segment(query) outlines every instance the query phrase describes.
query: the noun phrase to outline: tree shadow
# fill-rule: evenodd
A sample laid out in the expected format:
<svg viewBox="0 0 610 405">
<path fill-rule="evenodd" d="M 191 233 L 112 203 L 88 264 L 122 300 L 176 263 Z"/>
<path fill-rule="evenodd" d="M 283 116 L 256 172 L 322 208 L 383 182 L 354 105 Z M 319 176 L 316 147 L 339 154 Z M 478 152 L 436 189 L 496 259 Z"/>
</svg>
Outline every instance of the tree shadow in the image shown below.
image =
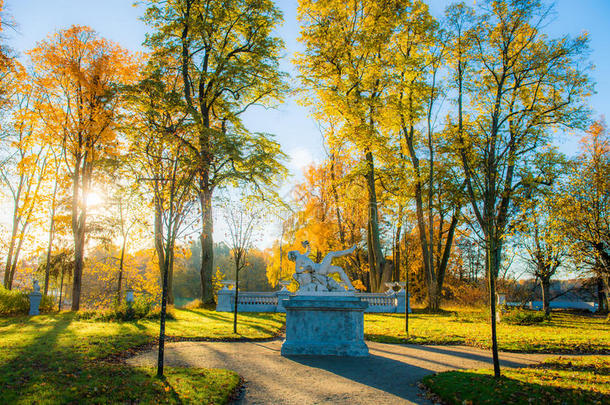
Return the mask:
<svg viewBox="0 0 610 405">
<path fill-rule="evenodd" d="M 527 381 L 510 377 L 504 375 L 498 379 L 494 378 L 492 372 L 484 374 L 473 371 L 450 371 L 427 378 L 424 383 L 443 400 L 449 403 L 489 403 L 493 397 L 493 403 L 504 404 L 565 404 L 608 403 L 609 395 L 601 393 L 593 388 L 589 389 L 585 384 L 579 384 L 579 388 L 559 387 L 550 382 L 541 383 L 534 381 L 529 377 Z"/>
<path fill-rule="evenodd" d="M 324 370 L 350 380 L 394 395 L 402 399 L 422 404 L 423 400 L 416 383 L 427 375 L 432 374 L 434 370 L 413 365 L 385 357 L 373 355 L 367 357 L 360 358 L 327 356 L 284 356 L 288 359 L 305 366 Z"/>
<path fill-rule="evenodd" d="M 116 339 L 116 335 L 109 336 L 103 335 L 97 336 L 81 335 L 70 329 L 74 319 L 73 314 L 60 315 L 39 324 L 31 323 L 29 330 L 21 332 L 23 339 L 33 336 L 32 340 L 9 343 L 7 347 L 14 349 L 8 353 L 3 352 L 0 361 L 0 403 L 75 403 L 92 402 L 99 403 L 152 401 L 165 394 L 160 388 L 150 385 L 151 375 L 147 370 L 136 369 L 123 364 L 115 364 L 104 361 L 104 356 L 108 351 L 113 352 L 124 345 L 129 346 L 129 339 Z M 130 329 L 125 327 L 115 334 L 119 335 Z"/>
</svg>

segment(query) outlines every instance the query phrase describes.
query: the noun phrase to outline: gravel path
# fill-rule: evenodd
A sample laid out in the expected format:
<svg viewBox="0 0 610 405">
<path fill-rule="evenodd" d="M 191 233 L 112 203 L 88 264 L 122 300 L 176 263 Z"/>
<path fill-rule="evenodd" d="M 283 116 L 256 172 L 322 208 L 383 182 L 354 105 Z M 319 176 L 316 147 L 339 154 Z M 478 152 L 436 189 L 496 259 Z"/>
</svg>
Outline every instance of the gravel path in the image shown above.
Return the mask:
<svg viewBox="0 0 610 405">
<path fill-rule="evenodd" d="M 426 375 L 447 370 L 491 367 L 490 351 L 461 346 L 429 346 L 385 344 L 369 342 L 370 356 L 366 358 L 314 357 L 295 356 L 288 358 L 280 356 L 281 339 L 267 342 L 183 342 L 166 344 L 166 365 L 232 369 L 245 379 L 245 389 L 237 403 L 245 404 L 427 404 L 416 384 Z M 505 366 L 520 367 L 541 361 L 550 355 L 538 354 L 500 353 L 501 364 Z M 129 363 L 135 365 L 155 365 L 157 352 L 153 350 L 128 359 Z"/>
</svg>

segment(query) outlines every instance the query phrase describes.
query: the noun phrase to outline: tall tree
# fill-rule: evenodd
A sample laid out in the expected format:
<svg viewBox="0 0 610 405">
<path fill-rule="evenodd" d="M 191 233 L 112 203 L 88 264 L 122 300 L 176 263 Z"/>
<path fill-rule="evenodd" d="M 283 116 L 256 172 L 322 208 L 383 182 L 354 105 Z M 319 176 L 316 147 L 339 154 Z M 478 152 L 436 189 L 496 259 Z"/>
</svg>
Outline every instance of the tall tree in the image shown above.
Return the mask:
<svg viewBox="0 0 610 405">
<path fill-rule="evenodd" d="M 392 0 L 377 2 L 356 1 L 347 3 L 335 0 L 323 1 L 302 0 L 299 4 L 299 19 L 302 25 L 300 41 L 305 45 L 305 53 L 296 59 L 303 83 L 311 93 L 308 99 L 320 121 L 333 124 L 335 128 L 333 136 L 328 138 L 331 147 L 348 140 L 354 154 L 360 156 L 361 162 L 358 172 L 365 178 L 368 202 L 367 242 L 371 291 L 381 291 L 384 282 L 392 276 L 391 262 L 386 261 L 381 245 L 376 159 L 387 154 L 388 142 L 380 131 L 379 124 L 391 75 L 387 67 L 394 63 L 387 52 L 391 47 L 393 36 L 404 18 L 411 2 L 407 0 Z"/>
<path fill-rule="evenodd" d="M 213 303 L 213 226 L 212 203 L 214 191 L 228 183 L 250 183 L 260 190 L 272 186 L 277 177 L 286 171 L 279 161 L 284 157 L 278 145 L 269 134 L 251 133 L 242 125 L 241 115 L 255 105 L 267 105 L 280 99 L 285 90 L 284 75 L 279 70 L 279 58 L 283 43 L 271 33 L 283 17 L 271 0 L 232 0 L 221 2 L 210 0 L 151 0 L 144 19 L 153 29 L 153 33 L 147 36 L 146 44 L 152 49 L 152 57 L 178 69 L 183 109 L 193 127 L 192 131 L 178 138 L 193 156 L 197 171 L 195 183 L 197 189 L 202 227 L 201 234 L 201 299 L 203 303 Z"/>
<path fill-rule="evenodd" d="M 554 225 L 566 239 L 577 262 L 583 264 L 601 279 L 605 287 L 607 306 L 610 309 L 610 137 L 606 124 L 602 119 L 591 125 L 582 142 L 582 153 L 574 160 L 570 166 L 566 180 L 561 185 L 562 191 L 554 201 Z"/>
<path fill-rule="evenodd" d="M 115 154 L 118 146 L 115 129 L 117 115 L 121 100 L 117 91 L 117 84 L 129 82 L 136 71 L 129 53 L 112 42 L 100 37 L 91 28 L 82 26 L 71 26 L 38 43 L 36 47 L 28 52 L 32 62 L 37 90 L 37 110 L 46 127 L 44 140 L 50 144 L 62 145 L 65 165 L 72 180 L 72 199 L 71 204 L 72 228 L 74 239 L 75 266 L 73 278 L 72 310 L 78 310 L 80 306 L 80 296 L 87 228 L 87 199 L 99 162 L 109 155 Z"/>
<path fill-rule="evenodd" d="M 0 176 L 2 181 L 9 190 L 13 207 L 12 211 L 11 232 L 4 272 L 4 288 L 11 289 L 20 254 L 24 243 L 28 237 L 29 231 L 36 219 L 41 206 L 44 180 L 48 174 L 48 148 L 36 141 L 40 133 L 40 124 L 32 113 L 31 107 L 32 99 L 31 85 L 23 82 L 19 87 L 23 90 L 15 95 L 15 109 L 12 115 L 12 125 L 5 129 L 7 133 L 3 140 L 10 143 L 9 152 L 10 154 L 0 168 Z M 27 75 L 22 79 L 27 81 Z"/>
<path fill-rule="evenodd" d="M 434 125 L 438 111 L 437 105 L 445 90 L 440 82 L 441 68 L 447 58 L 447 34 L 431 16 L 426 5 L 419 1 L 414 1 L 404 24 L 396 35 L 395 68 L 395 86 L 392 90 L 393 108 L 389 109 L 393 127 L 400 137 L 401 149 L 396 157 L 406 162 L 411 178 L 410 187 L 413 193 L 426 284 L 428 291 L 428 309 L 434 311 L 440 310 L 442 288 L 461 211 L 460 186 L 455 184 L 457 176 L 451 170 L 453 163 L 443 142 L 443 136 Z"/>
<path fill-rule="evenodd" d="M 549 138 L 550 128 L 581 126 L 587 111 L 582 100 L 591 90 L 588 77 L 583 70 L 583 61 L 587 54 L 587 37 L 550 39 L 542 32 L 552 9 L 537 0 L 511 0 L 507 1 L 486 1 L 477 24 L 478 28 L 468 75 L 457 75 L 470 78 L 467 84 L 468 92 L 458 93 L 458 103 L 465 103 L 470 108 L 468 120 L 460 112 L 455 132 L 455 146 L 462 165 L 468 199 L 485 247 L 490 299 L 492 347 L 495 377 L 501 376 L 497 351 L 495 285 L 501 263 L 503 245 L 511 218 L 511 209 L 515 193 L 519 188 L 537 180 L 526 168 Z"/>
<path fill-rule="evenodd" d="M 546 315 L 550 315 L 550 303 L 551 299 L 550 292 L 551 279 L 555 276 L 568 257 L 568 245 L 562 236 L 559 228 L 555 222 L 554 217 L 557 213 L 555 199 L 561 192 L 555 183 L 550 186 L 540 187 L 536 190 L 528 188 L 523 198 L 517 198 L 517 204 L 519 212 L 514 228 L 517 234 L 518 245 L 522 251 L 521 255 L 527 267 L 527 271 L 537 279 L 539 279 L 542 287 L 542 295 L 543 309 Z M 560 174 L 551 170 L 548 176 L 554 179 L 559 178 Z M 563 165 L 557 165 L 557 169 L 566 167 Z"/>
<path fill-rule="evenodd" d="M 168 292 L 171 287 L 170 280 L 175 256 L 174 251 L 176 242 L 189 228 L 189 215 L 192 210 L 193 201 L 193 183 L 196 173 L 196 167 L 187 148 L 178 138 L 185 135 L 189 128 L 185 123 L 176 103 L 176 94 L 166 87 L 157 70 L 147 76 L 136 86 L 131 87 L 128 92 L 134 114 L 130 131 L 131 135 L 130 156 L 140 180 L 150 191 L 155 209 L 154 239 L 162 280 L 160 333 L 157 369 L 157 377 L 163 377 L 164 364 L 165 323 Z"/>
</svg>

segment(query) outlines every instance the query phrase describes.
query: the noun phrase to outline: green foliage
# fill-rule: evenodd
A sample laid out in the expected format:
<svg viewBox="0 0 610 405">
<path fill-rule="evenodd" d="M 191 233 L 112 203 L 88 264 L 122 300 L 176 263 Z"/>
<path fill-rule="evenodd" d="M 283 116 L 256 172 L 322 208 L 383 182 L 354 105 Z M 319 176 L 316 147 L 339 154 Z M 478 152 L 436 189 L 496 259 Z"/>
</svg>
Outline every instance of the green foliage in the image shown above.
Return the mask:
<svg viewBox="0 0 610 405">
<path fill-rule="evenodd" d="M 27 315 L 29 312 L 29 297 L 27 293 L 14 290 L 8 290 L 1 286 L 0 287 L 0 316 L 4 316 Z M 54 303 L 52 298 L 48 296 L 43 296 L 40 303 L 39 310 L 41 313 L 54 311 Z"/>
<path fill-rule="evenodd" d="M 609 403 L 610 399 L 610 372 L 607 360 L 602 357 L 589 357 L 575 358 L 552 358 L 533 368 L 504 369 L 501 379 L 494 379 L 491 370 L 468 370 L 447 372 L 425 377 L 422 382 L 445 403 L 450 404 L 579 404 Z"/>
<path fill-rule="evenodd" d="M 522 325 L 531 325 L 545 322 L 546 321 L 550 321 L 551 317 L 546 315 L 543 311 L 537 311 L 517 309 L 506 312 L 502 317 L 502 322 L 506 322 L 511 324 Z"/>
</svg>

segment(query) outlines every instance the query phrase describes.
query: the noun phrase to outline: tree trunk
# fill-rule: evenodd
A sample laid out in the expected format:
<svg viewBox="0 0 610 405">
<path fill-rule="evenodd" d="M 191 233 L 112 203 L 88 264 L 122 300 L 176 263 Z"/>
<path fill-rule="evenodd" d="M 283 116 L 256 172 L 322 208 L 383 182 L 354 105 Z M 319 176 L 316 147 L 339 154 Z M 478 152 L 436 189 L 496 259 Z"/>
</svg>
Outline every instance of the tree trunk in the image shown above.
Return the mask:
<svg viewBox="0 0 610 405">
<path fill-rule="evenodd" d="M 500 245 L 489 232 L 487 236 L 488 240 L 486 244 L 486 258 L 489 287 L 490 311 L 491 332 L 493 364 L 494 368 L 494 376 L 498 379 L 501 375 L 499 361 L 497 340 L 496 321 L 496 288 L 495 284 L 497 275 L 499 271 Z"/>
<path fill-rule="evenodd" d="M 234 307 L 233 326 L 233 333 L 237 335 L 237 321 L 238 305 L 239 283 L 239 262 L 237 262 L 235 271 L 236 277 L 235 291 L 234 300 Z"/>
<path fill-rule="evenodd" d="M 541 277 L 540 280 L 541 280 L 542 288 L 542 295 L 543 309 L 547 317 L 550 313 L 550 278 L 548 277 Z"/>
<path fill-rule="evenodd" d="M 159 344 L 157 366 L 157 378 L 163 378 L 164 374 L 164 354 L 165 332 L 165 325 L 167 306 L 168 279 L 169 273 L 171 251 L 173 251 L 173 243 L 168 241 L 165 253 L 164 251 L 165 261 L 159 264 L 162 270 L 162 291 L 161 314 L 160 323 Z"/>
<path fill-rule="evenodd" d="M 400 262 L 401 258 L 401 246 L 402 220 L 402 204 L 399 207 L 399 217 L 397 222 L 396 231 L 394 237 L 393 266 L 393 274 L 392 281 L 396 282 L 400 281 L 400 272 L 401 266 Z"/>
<path fill-rule="evenodd" d="M 58 305 L 58 311 L 61 311 L 62 307 L 62 297 L 64 280 L 65 270 L 62 265 L 61 275 L 60 286 L 59 298 Z"/>
<path fill-rule="evenodd" d="M 124 236 L 121 251 L 119 263 L 119 273 L 118 277 L 117 294 L 117 305 L 120 305 L 122 300 L 122 285 L 123 277 L 124 255 L 126 242 L 126 238 Z"/>
<path fill-rule="evenodd" d="M 72 311 L 78 311 L 80 308 L 80 299 L 82 280 L 82 276 L 84 264 L 84 259 L 85 235 L 83 227 L 78 227 L 80 228 L 74 231 L 75 245 L 75 257 L 73 277 L 72 302 L 72 306 L 71 307 Z"/>
<path fill-rule="evenodd" d="M 170 258 L 170 264 L 168 268 L 167 292 L 167 304 L 170 305 L 174 305 L 173 281 L 173 274 L 175 259 L 174 252 L 173 248 L 170 253 L 171 257 Z"/>
<path fill-rule="evenodd" d="M 605 297 L 605 309 L 600 306 L 598 306 L 598 307 L 600 311 L 604 311 L 604 313 L 609 313 L 610 311 L 610 276 L 609 274 L 605 274 L 601 276 L 601 277 L 605 291 L 602 292 L 602 296 Z M 604 303 L 603 299 L 601 303 Z"/>
<path fill-rule="evenodd" d="M 371 292 L 382 292 L 383 286 L 382 282 L 384 270 L 386 269 L 385 262 L 381 248 L 379 230 L 377 201 L 375 185 L 375 176 L 373 156 L 371 150 L 366 150 L 365 154 L 367 165 L 367 171 L 366 176 L 369 207 L 368 208 L 367 242 L 368 248 L 369 276 Z"/>
<path fill-rule="evenodd" d="M 212 281 L 213 273 L 213 228 L 212 205 L 212 194 L 211 190 L 204 190 L 200 195 L 200 201 L 203 226 L 202 232 L 200 236 L 201 246 L 201 267 L 200 271 L 201 287 L 201 300 L 203 305 L 210 305 L 214 303 L 213 285 Z"/>
<path fill-rule="evenodd" d="M 441 292 L 438 284 L 436 280 L 428 281 L 428 300 L 427 307 L 428 311 L 433 312 L 439 312 L 441 305 Z"/>
</svg>

